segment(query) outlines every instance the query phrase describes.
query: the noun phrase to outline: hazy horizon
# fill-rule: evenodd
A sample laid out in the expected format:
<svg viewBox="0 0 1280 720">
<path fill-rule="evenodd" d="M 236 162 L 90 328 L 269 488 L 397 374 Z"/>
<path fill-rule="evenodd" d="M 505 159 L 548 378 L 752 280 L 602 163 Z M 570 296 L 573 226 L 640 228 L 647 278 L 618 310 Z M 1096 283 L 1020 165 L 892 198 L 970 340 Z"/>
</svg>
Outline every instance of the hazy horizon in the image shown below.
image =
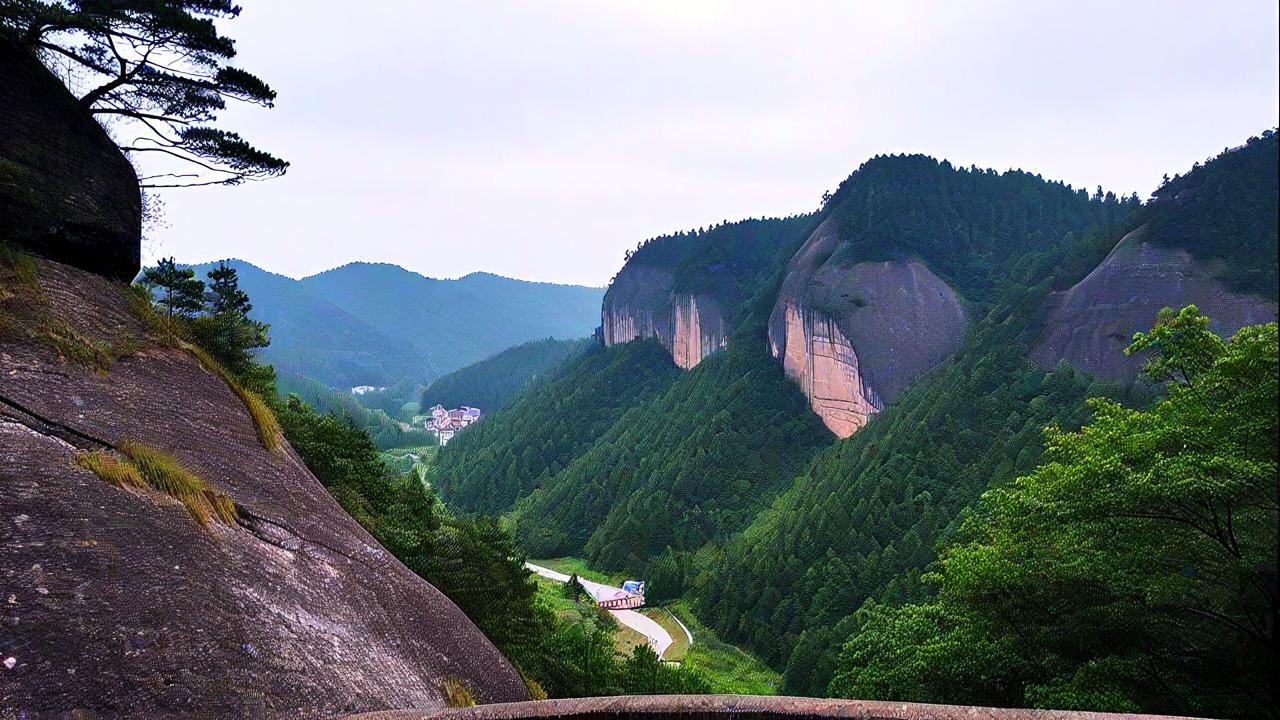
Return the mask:
<svg viewBox="0 0 1280 720">
<path fill-rule="evenodd" d="M 387 262 L 431 278 L 457 278 L 476 271 L 541 282 L 603 287 L 622 264 L 624 251 L 649 237 L 750 217 L 803 214 L 868 158 L 882 153 L 924 153 L 960 166 L 1021 169 L 1080 187 L 1148 197 L 1163 175 L 1177 173 L 1278 123 L 1276 5 L 1252 0 L 1226 4 L 1093 2 L 1051 7 L 993 0 L 964 6 L 921 2 L 882 7 L 833 2 L 660 2 L 636 6 L 582 2 L 456 4 L 394 1 L 372 13 L 335 2 L 252 3 L 224 30 L 238 41 L 239 65 L 261 76 L 280 93 L 276 109 L 231 108 L 219 123 L 293 163 L 285 178 L 237 187 L 166 191 L 166 226 L 150 231 L 145 260 L 174 254 L 182 263 L 234 256 L 281 275 L 300 278 L 354 261 Z"/>
</svg>

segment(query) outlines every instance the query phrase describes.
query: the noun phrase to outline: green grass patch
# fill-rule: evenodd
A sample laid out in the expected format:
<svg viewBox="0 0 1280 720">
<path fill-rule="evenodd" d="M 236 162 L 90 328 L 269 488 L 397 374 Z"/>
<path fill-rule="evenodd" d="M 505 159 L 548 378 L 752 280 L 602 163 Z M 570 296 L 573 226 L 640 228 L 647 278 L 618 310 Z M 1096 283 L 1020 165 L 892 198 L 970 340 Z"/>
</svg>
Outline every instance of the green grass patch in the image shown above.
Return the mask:
<svg viewBox="0 0 1280 720">
<path fill-rule="evenodd" d="M 565 591 L 566 585 L 534 574 L 534 580 L 537 585 L 539 602 L 552 610 L 561 622 L 578 622 L 590 624 L 607 621 L 614 630 L 613 637 L 615 652 L 622 657 L 629 657 L 636 646 L 648 644 L 648 640 L 644 635 L 616 621 L 608 611 L 596 607 L 587 594 L 581 594 L 577 600 L 570 598 Z"/>
<path fill-rule="evenodd" d="M 153 303 L 150 291 L 145 287 L 139 284 L 134 284 L 125 289 L 126 298 L 130 314 L 144 326 L 148 335 L 155 341 L 170 347 L 177 347 L 180 333 L 175 323 L 157 310 Z"/>
<path fill-rule="evenodd" d="M 699 622 L 683 600 L 670 606 L 671 611 L 688 626 L 694 637 L 694 642 L 685 655 L 684 666 L 696 670 L 706 678 L 714 693 L 769 695 L 777 694 L 781 681 L 780 674 L 774 671 L 758 658 L 737 647 L 722 641 L 711 631 Z"/>
<path fill-rule="evenodd" d="M 50 312 L 39 284 L 37 260 L 34 256 L 0 243 L 0 335 L 27 338 L 51 347 L 63 361 L 83 366 L 100 374 L 105 374 L 114 360 L 137 351 L 137 343 L 123 334 L 115 343 L 95 340 L 84 335 L 63 319 Z"/>
<path fill-rule="evenodd" d="M 38 278 L 38 270 L 35 257 L 7 244 L 0 243 L 0 301 L 5 301 L 14 297 L 30 300 L 39 300 L 41 293 Z"/>
<path fill-rule="evenodd" d="M 644 645 L 648 645 L 648 638 L 641 633 L 615 620 L 617 630 L 614 635 L 614 644 L 616 652 L 623 657 L 630 657 L 633 653 L 635 648 Z"/>
<path fill-rule="evenodd" d="M 554 611 L 558 618 L 562 620 L 569 619 L 580 619 L 582 615 L 579 604 L 565 594 L 564 589 L 565 585 L 540 576 L 534 575 L 534 580 L 538 588 L 538 595 L 541 602 Z"/>
<path fill-rule="evenodd" d="M 121 456 L 102 450 L 79 452 L 75 457 L 75 463 L 93 472 L 106 482 L 120 488 L 151 489 L 178 500 L 198 525 L 205 529 L 215 519 L 231 527 L 237 527 L 237 515 L 233 501 L 225 494 L 210 488 L 203 479 L 185 467 L 174 457 L 160 450 L 136 441 L 124 441 L 120 447 Z"/>
<path fill-rule="evenodd" d="M 638 611 L 656 622 L 668 632 L 673 640 L 671 644 L 661 657 L 662 660 L 672 662 L 682 662 L 690 649 L 690 645 L 687 634 L 667 608 L 647 607 Z"/>
<path fill-rule="evenodd" d="M 144 488 L 149 487 L 136 466 L 130 462 L 122 460 L 112 454 L 105 451 L 86 451 L 77 453 L 75 460 L 78 465 L 95 473 L 103 480 L 118 488 Z"/>
<path fill-rule="evenodd" d="M 531 563 L 557 571 L 571 576 L 575 574 L 583 578 L 599 583 L 620 586 L 625 577 L 621 574 L 612 576 L 589 568 L 583 559 L 572 557 L 561 557 L 563 558 L 540 559 L 528 559 Z"/>
<path fill-rule="evenodd" d="M 115 355 L 113 346 L 108 343 L 93 340 L 82 335 L 68 325 L 45 318 L 37 335 L 38 339 L 54 348 L 63 360 L 84 366 L 100 374 L 105 375 Z"/>
</svg>

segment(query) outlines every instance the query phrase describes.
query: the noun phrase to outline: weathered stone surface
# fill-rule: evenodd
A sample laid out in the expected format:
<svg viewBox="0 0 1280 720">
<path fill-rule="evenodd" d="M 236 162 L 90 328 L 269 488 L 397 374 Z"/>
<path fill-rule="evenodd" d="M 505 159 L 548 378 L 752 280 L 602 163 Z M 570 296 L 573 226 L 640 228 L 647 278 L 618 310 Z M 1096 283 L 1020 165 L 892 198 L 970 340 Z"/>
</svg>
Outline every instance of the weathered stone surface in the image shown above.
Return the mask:
<svg viewBox="0 0 1280 720">
<path fill-rule="evenodd" d="M 453 603 L 394 559 L 338 507 L 290 448 L 263 450 L 243 405 L 226 384 L 181 350 L 150 348 L 113 362 L 105 376 L 60 360 L 50 347 L 12 335 L 0 336 L 0 660 L 13 658 L 12 668 L 0 667 L 0 718 L 186 716 L 308 718 L 387 708 L 440 708 L 440 680 L 455 676 L 471 686 L 481 702 L 521 700 L 528 694 L 512 667 Z M 72 463 L 77 448 L 117 445 L 127 437 L 165 449 L 233 500 L 241 510 L 241 527 L 200 529 L 176 502 L 156 493 L 119 490 Z M 42 259 L 39 275 L 49 314 L 87 338 L 108 342 L 145 336 L 126 308 L 122 288 L 101 277 Z"/>
<path fill-rule="evenodd" d="M 1144 361 L 1141 357 L 1125 357 L 1123 350 L 1131 343 L 1134 332 L 1149 330 L 1161 308 L 1178 308 L 1195 303 L 1202 314 L 1210 317 L 1212 330 L 1226 338 L 1245 325 L 1276 321 L 1278 303 L 1273 299 L 1233 292 L 1213 276 L 1213 268 L 1196 260 L 1187 251 L 1151 241 L 1146 224 L 1127 234 L 1097 268 L 1072 288 L 1052 295 L 1041 338 L 1033 351 L 1033 359 L 1043 368 L 1052 369 L 1061 359 L 1111 381 L 1126 385 L 1135 381 Z"/>
<path fill-rule="evenodd" d="M 606 346 L 647 338 L 656 338 L 670 351 L 676 365 L 685 369 L 692 368 L 708 355 L 725 347 L 728 332 L 724 312 L 716 298 L 708 294 L 677 293 L 673 291 L 673 277 L 670 272 L 655 267 L 626 265 L 611 284 L 602 306 L 602 328 Z"/>
<path fill-rule="evenodd" d="M 141 199 L 135 171 L 110 138 L 57 79 L 24 47 L 0 38 L 0 242 L 14 244 L 31 252 L 120 280 L 132 280 L 140 265 Z"/>
<path fill-rule="evenodd" d="M 814 411 L 831 431 L 840 437 L 849 437 L 868 422 L 872 415 L 883 409 L 883 404 L 872 389 L 867 386 L 860 371 L 857 354 L 834 320 L 820 313 L 807 311 L 792 300 L 784 305 L 784 329 L 780 334 L 785 347 L 773 347 L 774 355 L 782 358 L 785 373 L 799 383 Z"/>
<path fill-rule="evenodd" d="M 869 720 L 1171 720 L 1170 716 L 945 705 L 895 702 L 824 699 L 802 697 L 723 695 L 665 695 L 566 699 L 502 704 L 445 710 L 434 713 L 417 711 L 381 712 L 353 716 L 346 720 L 517 720 L 521 718 L 578 718 L 584 720 L 623 720 L 631 718 L 702 720 L 730 717 L 740 720 L 768 720 L 787 718 L 858 718 Z"/>
<path fill-rule="evenodd" d="M 846 438 L 863 426 L 884 404 L 893 402 L 912 380 L 951 356 L 963 336 L 965 321 L 959 299 L 953 290 L 919 261 L 864 262 L 848 266 L 832 260 L 839 244 L 833 221 L 827 220 L 820 225 L 792 259 L 769 323 L 770 352 L 782 361 L 786 374 L 800 384 L 815 411 L 833 433 Z"/>
</svg>

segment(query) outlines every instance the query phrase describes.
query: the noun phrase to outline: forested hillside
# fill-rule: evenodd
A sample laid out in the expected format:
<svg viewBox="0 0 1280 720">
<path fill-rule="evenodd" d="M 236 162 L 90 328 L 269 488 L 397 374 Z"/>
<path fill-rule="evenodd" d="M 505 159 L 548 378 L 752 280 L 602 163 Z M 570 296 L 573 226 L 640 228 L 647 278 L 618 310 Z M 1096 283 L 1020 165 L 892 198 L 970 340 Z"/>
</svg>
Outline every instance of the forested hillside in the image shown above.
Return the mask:
<svg viewBox="0 0 1280 720">
<path fill-rule="evenodd" d="M 1226 242 L 1230 231 L 1251 254 L 1271 258 L 1275 247 L 1274 135 L 1269 134 L 1163 185 L 1150 204 L 1100 191 L 1092 194 L 1027 173 L 961 169 L 921 156 L 880 157 L 867 162 L 828 198 L 822 215 L 795 222 L 796 237 L 766 253 L 757 226 L 728 224 L 709 231 L 669 236 L 641 245 L 624 270 L 630 297 L 641 297 L 644 279 L 672 277 L 693 292 L 710 288 L 737 298 L 735 327 L 725 350 L 621 403 L 599 393 L 598 370 L 580 363 L 556 377 L 560 387 L 578 387 L 580 405 L 612 401 L 612 414 L 552 461 L 513 459 L 523 449 L 545 447 L 546 439 L 532 432 L 554 415 L 548 383 L 531 387 L 502 414 L 502 435 L 478 433 L 442 454 L 459 508 L 512 513 L 519 544 L 535 556 L 581 555 L 596 567 L 647 576 L 654 598 L 688 598 L 701 619 L 723 637 L 751 648 L 784 673 L 784 692 L 827 695 L 844 645 L 865 621 L 859 609 L 928 601 L 936 590 L 925 574 L 987 489 L 1007 486 L 1040 464 L 1047 425 L 1073 431 L 1089 419 L 1088 397 L 1105 397 L 1143 407 L 1159 394 L 1152 384 L 1112 385 L 1062 362 L 1045 370 L 1031 361 L 1051 299 L 1092 272 L 1125 234 L 1144 224 L 1161 229 L 1163 241 L 1207 259 L 1233 287 L 1260 290 L 1265 312 L 1269 276 Z M 784 264 L 822 219 L 837 223 L 838 242 L 803 289 L 807 297 L 830 293 L 830 279 L 857 263 L 910 259 L 922 262 L 960 292 L 969 326 L 954 357 L 916 380 L 896 402 L 848 440 L 832 442 L 766 350 L 764 318 L 783 281 Z M 918 696 L 907 685 L 887 685 L 883 698 L 980 701 L 940 690 Z M 741 275 L 720 273 L 726 256 L 764 258 L 772 259 Z M 606 356 L 654 346 L 651 339 L 597 351 Z M 1048 702 L 1030 694 L 997 701 L 1012 704 Z M 1228 215 L 1226 230 L 1206 232 L 1218 214 Z M 854 292 L 825 302 L 858 304 Z M 611 381 L 628 369 L 613 365 Z"/>
<path fill-rule="evenodd" d="M 994 289 L 985 281 L 970 285 L 972 293 L 994 292 L 994 305 L 971 329 L 954 362 L 925 376 L 894 406 L 860 432 L 820 453 L 779 502 L 713 560 L 704 564 L 683 560 L 684 573 L 700 578 L 694 593 L 700 614 L 724 636 L 752 647 L 783 668 L 786 691 L 825 696 L 839 649 L 855 626 L 855 611 L 870 599 L 890 606 L 927 595 L 931 589 L 919 579 L 964 512 L 986 488 L 1002 486 L 1034 468 L 1043 450 L 1041 432 L 1048 424 L 1073 429 L 1088 417 L 1085 398 L 1117 394 L 1116 389 L 1064 364 L 1046 373 L 1027 359 L 1039 333 L 1047 291 L 1076 282 L 1103 259 L 1117 239 L 1142 222 L 1174 223 L 1163 216 L 1177 206 L 1180 225 L 1208 224 L 1209 217 L 1187 212 L 1182 206 L 1120 202 L 1103 194 L 1090 202 L 1091 227 L 991 264 L 962 259 L 948 264 L 971 267 L 977 278 L 994 278 Z M 1264 208 L 1253 220 L 1257 231 L 1242 242 L 1266 246 L 1264 214 L 1274 215 L 1275 196 L 1254 174 L 1233 180 L 1234 187 L 1255 187 L 1243 204 Z M 1139 386 L 1123 397 L 1127 403 L 1141 405 L 1150 392 Z M 919 243 L 921 254 L 939 251 Z"/>
<path fill-rule="evenodd" d="M 666 549 L 693 551 L 710 542 L 720 542 L 747 524 L 780 490 L 780 482 L 798 471 L 807 457 L 830 439 L 817 418 L 808 412 L 803 398 L 762 349 L 745 347 L 712 356 L 679 378 L 663 391 L 631 408 L 585 452 L 545 482 L 516 508 L 517 539 L 535 557 L 585 554 L 597 567 L 613 570 L 642 567 Z"/>
<path fill-rule="evenodd" d="M 1047 461 L 1012 483 L 996 482 L 967 516 L 928 579 L 936 592 L 918 604 L 868 603 L 853 617 L 830 691 L 838 696 L 1044 707 L 1182 713 L 1211 717 L 1274 717 L 1278 705 L 1277 598 L 1277 323 L 1244 327 L 1225 342 L 1209 331 L 1209 321 L 1193 307 L 1163 311 L 1150 333 L 1139 333 L 1129 350 L 1147 353 L 1146 376 L 1165 385 L 1166 396 L 1144 411 L 1100 399 L 1090 400 L 1091 420 L 1077 433 L 1054 423 L 1046 433 Z"/>
<path fill-rule="evenodd" d="M 438 475 L 439 489 L 447 502 L 462 509 L 493 514 L 504 512 L 517 500 L 542 485 L 585 452 L 631 407 L 668 387 L 678 373 L 662 346 L 650 340 L 608 350 L 596 344 L 547 378 L 528 387 L 507 407 L 460 433 L 440 455 Z"/>
<path fill-rule="evenodd" d="M 869 597 L 893 604 L 922 596 L 920 576 L 960 513 L 992 483 L 1003 483 L 1034 467 L 1042 451 L 1041 430 L 1051 422 L 1074 428 L 1087 416 L 1083 399 L 1108 390 L 1066 365 L 1048 374 L 1033 367 L 1025 356 L 1035 334 L 1034 309 L 1047 287 L 1007 289 L 994 309 L 973 329 L 952 363 L 922 378 L 899 402 L 854 436 L 831 445 L 800 472 L 785 494 L 711 561 L 682 560 L 700 615 L 723 635 L 755 649 L 785 671 L 785 691 L 825 696 L 834 657 L 849 631 L 840 624 Z"/>
<path fill-rule="evenodd" d="M 631 262 L 679 261 L 690 284 L 698 274 L 693 259 L 700 253 L 707 268 L 724 266 L 726 257 L 757 258 L 735 264 L 758 279 L 753 286 L 724 286 L 736 298 L 749 290 L 754 297 L 740 298 L 735 315 L 743 318 L 739 334 L 724 354 L 714 355 L 690 373 L 676 373 L 664 348 L 651 339 L 598 350 L 600 361 L 571 363 L 549 382 L 531 387 L 507 409 L 455 440 L 441 456 L 439 480 L 448 500 L 467 510 L 502 513 L 523 497 L 515 513 L 518 537 L 535 557 L 586 551 L 602 567 L 617 569 L 641 566 L 669 547 L 690 551 L 739 530 L 780 491 L 779 481 L 790 476 L 830 437 L 805 409 L 804 399 L 764 351 L 765 321 L 782 262 L 793 251 L 812 223 L 812 218 L 731 223 L 709 231 L 649 241 L 631 256 Z M 646 361 L 670 368 L 658 385 L 631 369 L 641 348 Z M 667 246 L 682 238 L 695 245 L 696 254 Z M 779 264 L 769 269 L 760 258 Z"/>
<path fill-rule="evenodd" d="M 1280 222 L 1275 211 L 1277 195 L 1280 191 L 1280 138 L 1273 132 L 1251 139 L 1244 146 L 1228 150 L 1161 185 L 1142 214 L 1152 224 L 1152 236 L 1161 244 L 1189 250 L 1193 255 L 1220 263 L 1219 276 L 1233 289 L 1274 298 L 1278 292 L 1277 269 L 1277 235 Z"/>
<path fill-rule="evenodd" d="M 590 343 L 590 339 L 564 340 L 548 338 L 522 344 L 505 350 L 478 362 L 433 380 L 423 392 L 419 407 L 429 408 L 437 404 L 452 408 L 464 405 L 477 407 L 490 414 L 505 407 L 523 386 L 546 373 L 554 371 L 560 364 L 586 350 Z"/>
<path fill-rule="evenodd" d="M 756 293 L 762 281 L 786 261 L 794 250 L 793 240 L 813 222 L 812 214 L 783 218 L 751 219 L 735 222 L 725 222 L 712 227 L 660 236 L 644 241 L 625 255 L 628 266 L 656 266 L 670 272 L 674 277 L 673 291 L 680 293 L 708 293 L 716 296 L 726 306 L 738 308 Z"/>
<path fill-rule="evenodd" d="M 948 162 L 921 155 L 880 156 L 868 161 L 846 179 L 824 205 L 825 214 L 836 222 L 840 242 L 829 262 L 846 267 L 861 261 L 918 257 L 969 301 L 990 301 L 999 289 L 1019 275 L 1018 269 L 1061 247 L 1068 234 L 1079 235 L 1091 228 L 1111 225 L 1120 214 L 1139 204 L 1137 196 L 1121 199 L 1099 188 L 1091 199 L 1088 192 L 1026 172 L 954 167 Z M 1078 272 L 1083 266 L 1077 265 L 1066 272 Z"/>
</svg>

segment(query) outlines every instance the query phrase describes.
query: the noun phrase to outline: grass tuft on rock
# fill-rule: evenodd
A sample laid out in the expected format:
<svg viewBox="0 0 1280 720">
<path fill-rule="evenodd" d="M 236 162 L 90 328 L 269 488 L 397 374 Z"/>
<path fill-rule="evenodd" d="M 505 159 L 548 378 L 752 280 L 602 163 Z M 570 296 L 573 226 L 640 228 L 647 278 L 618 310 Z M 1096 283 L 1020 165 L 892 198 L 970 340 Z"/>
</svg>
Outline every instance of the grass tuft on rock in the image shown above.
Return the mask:
<svg viewBox="0 0 1280 720">
<path fill-rule="evenodd" d="M 156 309 L 153 304 L 150 292 L 147 288 L 139 284 L 132 284 L 125 289 L 127 303 L 131 315 L 143 325 L 152 340 L 169 347 L 176 347 L 178 337 L 168 319 Z"/>
<path fill-rule="evenodd" d="M 181 502 L 188 513 L 202 528 L 208 528 L 213 518 L 231 527 L 237 527 L 237 515 L 234 503 L 226 494 L 210 488 L 204 480 L 181 464 L 175 457 L 146 444 L 131 440 L 122 442 L 119 448 L 123 458 L 104 450 L 85 451 L 76 454 L 75 463 L 93 472 L 106 482 L 120 488 L 145 488 L 157 491 Z"/>
<path fill-rule="evenodd" d="M 39 289 L 37 265 L 34 256 L 5 243 L 0 243 L 0 274 L 0 288 L 15 294 L 39 294 Z"/>
<path fill-rule="evenodd" d="M 471 707 L 477 705 L 477 701 L 473 691 L 463 680 L 454 676 L 448 676 L 441 681 L 440 690 L 442 698 L 446 706 L 452 708 Z"/>
<path fill-rule="evenodd" d="M 101 450 L 79 452 L 74 459 L 78 465 L 95 473 L 103 480 L 118 488 L 144 488 L 148 486 L 138 469 L 130 462 L 121 460 L 112 454 Z"/>
<path fill-rule="evenodd" d="M 46 317 L 37 336 L 39 340 L 53 347 L 63 360 L 79 364 L 96 372 L 101 375 L 105 375 L 112 361 L 118 356 L 116 350 L 111 344 L 87 338 L 65 323 L 53 321 Z"/>
<path fill-rule="evenodd" d="M 183 343 L 183 347 L 187 350 L 207 369 L 222 378 L 241 400 L 250 415 L 262 446 L 268 450 L 274 450 L 281 446 L 282 430 L 274 413 L 264 399 L 256 393 L 244 387 L 209 353 L 201 347 L 188 343 Z"/>
</svg>

